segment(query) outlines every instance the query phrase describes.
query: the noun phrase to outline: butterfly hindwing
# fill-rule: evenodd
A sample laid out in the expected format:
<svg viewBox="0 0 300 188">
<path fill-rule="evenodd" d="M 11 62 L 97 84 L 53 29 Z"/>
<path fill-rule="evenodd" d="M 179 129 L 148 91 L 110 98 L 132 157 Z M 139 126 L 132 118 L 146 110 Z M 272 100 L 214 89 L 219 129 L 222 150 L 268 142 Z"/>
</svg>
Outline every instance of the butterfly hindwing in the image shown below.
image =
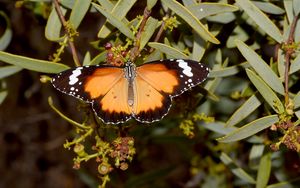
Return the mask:
<svg viewBox="0 0 300 188">
<path fill-rule="evenodd" d="M 169 96 L 165 93 L 161 92 L 157 90 L 146 81 L 138 75 L 137 75 L 135 79 L 134 85 L 135 87 L 135 94 L 133 112 L 135 119 L 141 122 L 148 123 L 160 120 L 168 111 L 171 105 L 171 100 Z"/>
<path fill-rule="evenodd" d="M 126 78 L 125 77 L 121 77 L 104 96 L 93 101 L 93 109 L 99 118 L 100 117 L 103 121 L 104 123 L 111 124 L 123 123 L 130 119 L 131 117 L 131 109 L 128 104 L 128 82 Z"/>
</svg>

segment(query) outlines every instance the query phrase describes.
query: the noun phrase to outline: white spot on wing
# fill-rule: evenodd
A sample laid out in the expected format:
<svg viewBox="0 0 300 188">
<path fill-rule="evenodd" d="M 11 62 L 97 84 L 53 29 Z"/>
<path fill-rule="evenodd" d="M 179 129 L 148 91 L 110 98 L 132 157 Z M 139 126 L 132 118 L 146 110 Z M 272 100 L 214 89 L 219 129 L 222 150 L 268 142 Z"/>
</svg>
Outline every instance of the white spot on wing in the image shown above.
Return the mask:
<svg viewBox="0 0 300 188">
<path fill-rule="evenodd" d="M 72 75 L 69 76 L 69 85 L 73 85 L 78 82 L 79 79 L 77 78 L 81 73 L 81 69 L 79 69 L 83 67 L 80 67 L 72 71 Z"/>
<path fill-rule="evenodd" d="M 179 67 L 180 67 L 184 70 L 182 71 L 186 76 L 191 77 L 193 76 L 193 73 L 191 71 L 192 69 L 189 65 L 188 67 L 188 63 L 183 60 L 179 59 L 180 60 L 176 60 L 179 64 L 178 63 Z"/>
</svg>

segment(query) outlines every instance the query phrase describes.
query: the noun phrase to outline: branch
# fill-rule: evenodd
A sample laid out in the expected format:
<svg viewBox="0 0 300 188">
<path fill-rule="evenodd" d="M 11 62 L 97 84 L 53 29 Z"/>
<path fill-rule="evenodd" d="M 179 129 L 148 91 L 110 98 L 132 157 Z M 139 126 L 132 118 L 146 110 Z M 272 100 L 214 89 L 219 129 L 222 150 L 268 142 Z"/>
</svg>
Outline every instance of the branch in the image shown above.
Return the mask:
<svg viewBox="0 0 300 188">
<path fill-rule="evenodd" d="M 294 36 L 296 25 L 298 19 L 298 15 L 295 15 L 293 19 L 293 21 L 291 25 L 290 32 L 287 41 L 285 43 L 286 47 L 287 45 L 285 56 L 285 74 L 284 78 L 285 84 L 285 105 L 287 106 L 289 103 L 289 90 L 288 86 L 289 80 L 289 76 L 290 58 L 291 56 L 294 52 L 295 51 L 292 45 L 294 41 Z"/>
<path fill-rule="evenodd" d="M 152 10 L 148 10 L 146 6 L 146 8 L 144 10 L 143 20 L 142 20 L 138 33 L 137 33 L 135 42 L 134 46 L 131 51 L 130 55 L 130 59 L 133 63 L 134 61 L 139 54 L 140 52 L 139 48 L 140 46 L 140 41 L 141 35 L 144 30 L 144 28 L 149 17 L 150 17 L 151 11 Z"/>
<path fill-rule="evenodd" d="M 59 2 L 58 1 L 60 0 L 53 0 L 53 1 L 55 8 L 56 11 L 59 17 L 60 21 L 63 26 L 68 39 L 69 46 L 70 46 L 74 62 L 76 66 L 81 66 L 74 43 L 73 43 L 71 34 L 69 32 L 67 26 L 67 21 L 66 21 L 62 12 L 60 8 Z"/>
<path fill-rule="evenodd" d="M 165 24 L 165 20 L 166 20 L 170 17 L 170 13 L 171 13 L 170 9 L 168 9 L 166 14 L 164 18 L 165 18 L 162 22 L 161 26 L 154 40 L 154 42 L 158 42 L 160 40 L 160 36 L 161 37 L 164 30 Z M 154 51 L 154 48 L 151 48 L 149 51 L 150 53 Z"/>
</svg>

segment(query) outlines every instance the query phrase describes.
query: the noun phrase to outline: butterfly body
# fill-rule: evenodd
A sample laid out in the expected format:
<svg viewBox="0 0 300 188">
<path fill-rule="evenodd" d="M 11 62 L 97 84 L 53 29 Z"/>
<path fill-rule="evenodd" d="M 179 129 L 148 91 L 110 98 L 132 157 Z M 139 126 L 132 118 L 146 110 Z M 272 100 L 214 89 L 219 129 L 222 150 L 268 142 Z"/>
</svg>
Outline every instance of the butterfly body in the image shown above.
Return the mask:
<svg viewBox="0 0 300 188">
<path fill-rule="evenodd" d="M 150 123 L 162 119 L 170 109 L 172 98 L 179 95 L 190 88 L 199 84 L 205 80 L 208 75 L 208 68 L 204 65 L 191 60 L 173 59 L 165 60 L 155 61 L 138 66 L 128 61 L 124 67 L 120 67 L 105 65 L 87 66 L 70 69 L 60 73 L 53 77 L 52 83 L 55 88 L 62 92 L 75 97 L 92 104 L 92 107 L 95 113 L 104 123 L 111 124 L 123 123 L 132 118 L 144 123 Z"/>
</svg>

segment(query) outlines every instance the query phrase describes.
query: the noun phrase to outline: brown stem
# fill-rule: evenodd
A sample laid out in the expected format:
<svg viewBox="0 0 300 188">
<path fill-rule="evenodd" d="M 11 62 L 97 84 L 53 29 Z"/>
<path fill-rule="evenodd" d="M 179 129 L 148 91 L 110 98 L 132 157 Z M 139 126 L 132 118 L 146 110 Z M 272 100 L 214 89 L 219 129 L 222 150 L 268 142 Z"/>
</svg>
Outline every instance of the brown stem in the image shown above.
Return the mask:
<svg viewBox="0 0 300 188">
<path fill-rule="evenodd" d="M 76 49 L 74 44 L 71 38 L 72 38 L 69 32 L 68 33 L 67 23 L 62 12 L 60 8 L 59 1 L 60 0 L 53 0 L 53 1 L 55 8 L 56 11 L 59 17 L 60 21 L 63 26 L 65 31 L 68 38 L 68 42 L 71 49 L 72 54 L 74 62 L 76 66 L 81 66 L 81 64 L 80 64 Z"/>
<path fill-rule="evenodd" d="M 160 36 L 161 37 L 164 30 L 165 25 L 165 21 L 163 21 L 157 34 L 154 40 L 154 42 L 158 42 L 160 40 Z M 166 14 L 165 17 L 167 20 L 170 16 L 170 12 L 171 13 L 170 9 L 168 9 Z M 151 48 L 149 51 L 150 53 L 154 51 L 154 48 Z"/>
<path fill-rule="evenodd" d="M 296 25 L 298 19 L 298 15 L 296 15 L 293 19 L 293 21 L 291 25 L 290 30 L 289 36 L 286 42 L 287 47 L 285 55 L 285 74 L 284 78 L 285 82 L 285 105 L 288 105 L 289 101 L 289 90 L 288 86 L 289 80 L 289 74 L 290 58 L 293 53 L 294 53 L 294 49 L 291 45 L 293 44 L 294 40 L 294 36 Z"/>
<path fill-rule="evenodd" d="M 146 8 L 145 7 L 144 12 L 143 19 L 140 26 L 138 33 L 137 33 L 134 46 L 131 51 L 130 56 L 131 61 L 134 62 L 134 61 L 139 54 L 140 52 L 139 48 L 140 46 L 140 41 L 141 35 L 143 31 L 147 21 L 150 16 L 151 12 L 151 10 L 149 10 Z"/>
</svg>

